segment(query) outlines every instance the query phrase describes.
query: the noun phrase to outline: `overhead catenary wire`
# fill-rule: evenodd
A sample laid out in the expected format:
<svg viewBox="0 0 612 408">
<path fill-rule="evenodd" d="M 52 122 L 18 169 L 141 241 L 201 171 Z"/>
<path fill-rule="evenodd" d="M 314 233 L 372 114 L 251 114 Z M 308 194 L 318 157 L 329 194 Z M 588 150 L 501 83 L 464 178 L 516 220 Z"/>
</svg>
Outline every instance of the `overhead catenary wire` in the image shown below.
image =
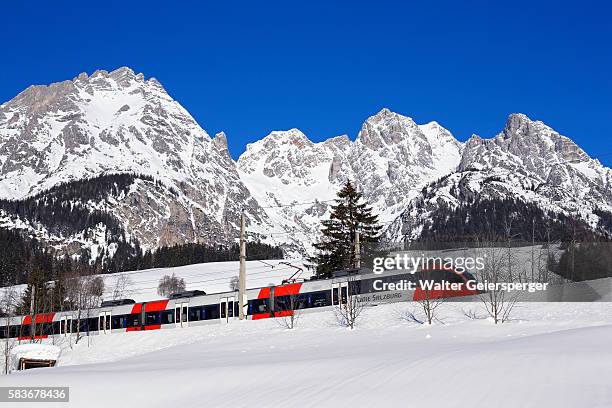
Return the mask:
<svg viewBox="0 0 612 408">
<path fill-rule="evenodd" d="M 231 278 L 225 277 L 218 277 L 220 278 L 209 279 L 194 281 L 185 281 L 186 286 L 189 285 L 193 285 L 205 283 L 218 282 L 217 284 L 221 284 L 225 282 L 228 284 L 231 282 Z M 126 290 L 126 293 L 131 294 L 145 293 L 145 292 L 159 288 L 156 286 L 148 286 L 146 287 L 137 287 Z M 285 273 L 280 275 L 268 275 L 262 276 L 252 280 L 264 279 L 277 278 L 281 278 L 286 277 Z M 263 271 L 259 272 L 250 273 L 249 276 L 266 274 L 273 271 Z M 283 268 L 274 269 L 274 273 L 283 270 L 293 270 L 293 267 L 285 267 Z M 111 293 L 114 291 L 105 289 L 104 293 Z"/>
<path fill-rule="evenodd" d="M 201 273 L 193 274 L 189 274 L 183 277 L 177 276 L 184 279 L 187 278 L 200 277 L 216 275 L 225 272 L 237 271 L 235 267 L 230 269 L 218 270 L 209 271 Z M 118 278 L 122 275 L 127 273 L 121 272 L 111 275 L 101 275 L 104 280 L 109 279 Z M 265 269 L 271 266 L 253 266 L 249 267 L 249 271 Z M 139 280 L 135 283 L 155 282 L 160 280 L 158 279 L 149 279 L 145 280 Z M 304 258 L 300 258 L 296 259 L 292 259 L 292 261 L 297 262 L 304 260 Z M 178 267 L 171 267 L 167 268 L 156 268 L 159 269 L 167 269 L 180 268 Z M 140 271 L 143 272 L 148 272 L 152 271 L 152 269 Z M 275 270 L 284 269 L 286 268 L 278 268 Z M 255 261 L 248 261 L 250 262 L 256 262 Z M 188 266 L 194 266 L 192 265 L 185 265 Z M 271 267 L 274 268 L 274 266 Z"/>
<path fill-rule="evenodd" d="M 194 281 L 183 278 L 186 285 L 190 285 L 204 283 L 208 282 L 227 281 L 228 285 L 232 278 L 232 277 L 223 276 L 218 278 L 199 280 Z M 284 266 L 279 268 L 275 267 L 270 270 L 254 272 L 249 273 L 249 276 L 266 274 L 267 273 L 280 271 L 293 269 L 293 267 L 288 266 Z M 142 290 L 156 289 L 157 286 L 146 287 L 138 286 L 132 286 L 129 292 L 132 292 Z M 141 284 L 151 282 L 158 282 L 160 279 L 150 279 L 152 280 L 138 281 L 137 283 Z M 109 288 L 104 290 L 106 291 L 112 292 L 111 288 Z M 208 273 L 204 275 L 214 275 L 214 273 Z M 268 267 L 261 267 L 258 269 L 263 269 Z M 189 277 L 199 276 L 197 275 L 191 275 Z M 284 275 L 278 276 L 283 277 Z"/>
</svg>

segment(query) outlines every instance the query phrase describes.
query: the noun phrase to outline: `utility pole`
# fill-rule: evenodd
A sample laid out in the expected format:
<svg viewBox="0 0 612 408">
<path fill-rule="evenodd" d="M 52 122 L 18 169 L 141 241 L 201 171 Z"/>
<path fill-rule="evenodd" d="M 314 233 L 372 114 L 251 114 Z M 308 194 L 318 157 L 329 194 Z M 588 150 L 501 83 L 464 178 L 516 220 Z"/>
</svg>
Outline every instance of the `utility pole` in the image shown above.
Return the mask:
<svg viewBox="0 0 612 408">
<path fill-rule="evenodd" d="M 36 328 L 35 323 L 35 317 L 34 313 L 35 303 L 35 293 L 36 289 L 35 285 L 32 285 L 31 288 L 30 310 L 31 322 L 31 337 L 32 341 L 34 340 L 35 336 L 35 332 Z"/>
<path fill-rule="evenodd" d="M 241 213 L 240 226 L 240 255 L 239 284 L 239 319 L 242 320 L 245 318 L 244 307 L 246 303 L 246 249 L 245 226 L 245 219 L 244 208 Z"/>
<path fill-rule="evenodd" d="M 534 277 L 535 258 L 534 257 L 535 237 L 535 218 L 536 217 L 532 218 L 532 236 L 531 257 L 531 282 L 535 282 Z"/>
<path fill-rule="evenodd" d="M 356 231 L 355 234 L 355 268 L 359 269 L 361 267 L 360 252 L 360 236 L 358 231 Z"/>
</svg>

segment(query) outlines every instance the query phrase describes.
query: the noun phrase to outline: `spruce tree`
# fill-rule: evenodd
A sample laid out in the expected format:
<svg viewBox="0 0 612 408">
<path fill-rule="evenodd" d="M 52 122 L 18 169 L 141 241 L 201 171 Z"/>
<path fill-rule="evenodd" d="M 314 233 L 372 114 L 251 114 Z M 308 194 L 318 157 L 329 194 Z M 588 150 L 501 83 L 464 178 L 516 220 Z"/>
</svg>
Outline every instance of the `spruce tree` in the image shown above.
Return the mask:
<svg viewBox="0 0 612 408">
<path fill-rule="evenodd" d="M 378 242 L 378 235 L 381 228 L 378 224 L 378 216 L 373 213 L 372 208 L 362 201 L 362 194 L 356 190 L 351 182 L 347 181 L 337 195 L 336 203 L 332 207 L 332 212 L 329 220 L 322 221 L 322 227 L 321 231 L 323 235 L 322 241 L 313 245 L 317 251 L 316 255 L 310 259 L 316 266 L 316 275 L 323 278 L 330 277 L 333 271 L 343 269 L 355 267 L 355 256 L 354 245 L 356 232 L 359 232 L 361 242 L 366 249 L 369 244 Z"/>
<path fill-rule="evenodd" d="M 18 308 L 19 313 L 25 315 L 30 314 L 31 296 L 33 288 L 35 288 L 34 305 L 34 313 L 41 313 L 48 312 L 48 304 L 49 289 L 47 283 L 48 280 L 44 270 L 37 264 L 27 268 L 32 270 L 30 271 L 28 279 L 27 286 L 22 296 L 21 304 Z"/>
</svg>

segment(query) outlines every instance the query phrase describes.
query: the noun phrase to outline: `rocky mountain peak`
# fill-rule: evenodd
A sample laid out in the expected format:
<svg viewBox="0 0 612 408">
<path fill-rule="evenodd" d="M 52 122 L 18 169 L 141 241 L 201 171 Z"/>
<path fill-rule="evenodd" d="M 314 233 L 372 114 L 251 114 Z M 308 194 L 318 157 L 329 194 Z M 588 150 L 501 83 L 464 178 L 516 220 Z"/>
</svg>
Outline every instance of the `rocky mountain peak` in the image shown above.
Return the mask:
<svg viewBox="0 0 612 408">
<path fill-rule="evenodd" d="M 300 130 L 296 128 L 293 128 L 286 131 L 273 131 L 267 136 L 263 139 L 266 143 L 270 141 L 274 141 L 274 143 L 289 144 L 298 148 L 298 149 L 302 149 L 313 146 L 313 142 Z"/>
<path fill-rule="evenodd" d="M 349 139 L 348 135 L 339 135 L 341 136 L 332 137 L 324 141 L 323 144 L 332 148 L 339 149 L 348 149 L 352 145 L 352 141 Z"/>
<path fill-rule="evenodd" d="M 226 134 L 222 131 L 216 134 L 212 141 L 214 145 L 218 150 L 223 151 L 227 151 L 228 149 L 228 144 Z"/>
<path fill-rule="evenodd" d="M 235 235 L 240 211 L 244 207 L 250 221 L 267 228 L 269 221 L 240 179 L 234 162 L 227 151 L 227 139 L 222 132 L 212 139 L 180 104 L 169 96 L 155 78 L 147 79 L 125 66 L 110 72 L 99 70 L 90 75 L 84 73 L 71 80 L 43 86 L 30 87 L 9 102 L 0 106 L 0 198 L 18 199 L 45 192 L 63 182 L 119 173 L 141 174 L 154 182 L 136 181 L 128 196 L 95 204 L 99 208 L 106 208 L 121 219 L 130 236 L 135 237 L 144 248 L 187 242 L 215 240 L 219 242 L 231 242 Z"/>
<path fill-rule="evenodd" d="M 534 126 L 534 122 L 526 115 L 521 113 L 514 113 L 509 115 L 506 121 L 503 133 L 506 137 L 519 136 L 525 136 L 529 134 L 532 130 Z"/>
<path fill-rule="evenodd" d="M 415 122 L 411 118 L 392 112 L 385 108 L 376 114 L 368 118 L 363 125 L 356 141 L 373 150 L 378 150 L 389 145 L 399 144 L 407 139 L 424 138 Z"/>
<path fill-rule="evenodd" d="M 504 128 L 498 139 L 498 143 L 503 146 L 505 150 L 520 157 L 530 157 L 542 160 L 549 164 L 563 162 L 582 162 L 590 160 L 587 154 L 570 139 L 561 135 L 541 121 L 534 121 L 523 114 L 511 114 L 508 119 Z"/>
</svg>

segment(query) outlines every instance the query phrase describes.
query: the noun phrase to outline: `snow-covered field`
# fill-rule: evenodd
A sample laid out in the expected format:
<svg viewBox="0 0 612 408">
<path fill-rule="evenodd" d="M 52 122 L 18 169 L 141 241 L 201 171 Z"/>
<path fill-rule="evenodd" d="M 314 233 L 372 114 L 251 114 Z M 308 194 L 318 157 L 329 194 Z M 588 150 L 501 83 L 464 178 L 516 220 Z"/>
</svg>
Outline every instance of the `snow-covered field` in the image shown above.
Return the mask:
<svg viewBox="0 0 612 408">
<path fill-rule="evenodd" d="M 463 313 L 468 310 L 483 313 L 479 303 L 445 303 L 439 309 L 442 322 L 432 326 L 413 324 L 401 318 L 414 305 L 392 304 L 366 309 L 358 327 L 352 331 L 338 326 L 331 311 L 302 314 L 297 328 L 289 330 L 273 320 L 235 322 L 182 329 L 94 336 L 70 348 L 66 342 L 57 368 L 31 370 L 0 377 L 0 386 L 70 386 L 70 406 L 105 407 L 379 407 L 577 407 L 612 407 L 612 303 L 525 303 L 517 305 L 511 322 L 495 326 L 489 319 L 470 319 Z"/>
<path fill-rule="evenodd" d="M 156 290 L 161 276 L 174 274 L 178 277 L 183 278 L 186 284 L 186 290 L 203 290 L 207 293 L 218 293 L 230 291 L 230 280 L 239 275 L 239 262 L 230 261 L 228 262 L 214 262 L 189 265 L 171 268 L 157 268 L 144 270 L 103 275 L 105 283 L 105 300 L 112 296 L 117 280 L 121 276 L 128 276 L 129 283 L 122 297 L 133 299 L 137 302 L 154 300 L 160 298 Z M 305 268 L 301 259 L 289 260 L 246 261 L 247 276 L 247 288 L 265 287 L 271 284 L 278 285 L 285 279 L 293 275 L 298 270 L 280 262 L 288 262 L 305 270 L 300 274 L 301 278 L 309 278 L 313 274 Z"/>
<path fill-rule="evenodd" d="M 113 293 L 117 287 L 117 282 L 121 276 L 126 278 L 125 287 L 121 292 L 120 298 L 128 298 L 139 302 L 155 300 L 161 298 L 157 293 L 157 287 L 160 279 L 165 275 L 174 275 L 185 280 L 187 290 L 203 290 L 208 293 L 220 293 L 230 291 L 230 280 L 239 275 L 239 262 L 234 261 L 226 262 L 213 262 L 169 268 L 158 268 L 101 275 L 104 280 L 104 291 L 103 300 L 113 299 Z M 281 284 L 282 280 L 290 277 L 298 271 L 293 266 L 304 268 L 298 277 L 307 278 L 313 274 L 305 267 L 302 259 L 283 260 L 247 261 L 247 288 L 265 287 L 271 284 L 277 285 Z M 26 284 L 14 286 L 20 295 L 26 288 Z M 285 265 L 280 262 L 289 262 L 292 266 Z M 6 289 L 0 287 L 0 294 Z"/>
</svg>

